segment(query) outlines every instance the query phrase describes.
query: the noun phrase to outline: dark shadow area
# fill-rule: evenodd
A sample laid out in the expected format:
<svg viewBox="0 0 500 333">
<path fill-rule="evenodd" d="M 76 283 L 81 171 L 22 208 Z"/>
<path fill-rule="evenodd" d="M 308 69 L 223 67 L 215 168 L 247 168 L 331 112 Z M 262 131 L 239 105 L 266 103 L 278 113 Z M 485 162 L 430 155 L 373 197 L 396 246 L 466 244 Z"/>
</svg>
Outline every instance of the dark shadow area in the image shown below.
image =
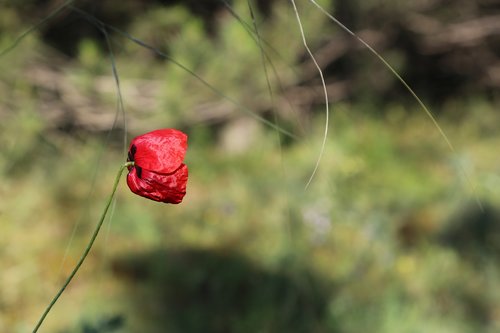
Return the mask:
<svg viewBox="0 0 500 333">
<path fill-rule="evenodd" d="M 84 322 L 82 325 L 82 333 L 107 333 L 116 332 L 120 330 L 121 328 L 125 326 L 125 318 L 121 315 L 111 315 L 113 316 L 108 316 L 101 319 L 94 323 L 88 322 Z"/>
<path fill-rule="evenodd" d="M 444 229 L 439 236 L 439 240 L 444 244 L 453 248 L 465 258 L 475 262 L 481 261 L 481 259 L 500 259 L 500 210 L 496 207 L 489 203 L 485 203 L 483 209 L 477 206 L 472 204 L 461 209 L 451 218 L 447 228 Z"/>
<path fill-rule="evenodd" d="M 66 8 L 39 27 L 42 39 L 47 44 L 58 50 L 67 56 L 74 57 L 78 55 L 78 45 L 82 39 L 91 39 L 98 42 L 102 50 L 107 50 L 106 41 L 102 33 L 91 19 L 95 18 L 106 24 L 117 28 L 126 31 L 130 23 L 137 19 L 138 13 L 144 14 L 153 8 L 162 6 L 167 7 L 181 6 L 186 8 L 192 15 L 201 19 L 207 36 L 215 36 L 217 32 L 217 18 L 227 5 L 231 6 L 232 0 L 207 0 L 203 1 L 191 0 L 162 0 L 144 1 L 136 0 L 124 2 L 110 1 L 103 1 L 99 2 L 88 0 L 80 0 L 73 3 L 75 10 L 70 6 Z M 17 4 L 13 4 L 26 21 L 33 21 L 33 18 L 41 18 L 49 16 L 60 3 L 53 0 L 30 0 Z M 272 2 L 257 1 L 256 9 L 263 15 L 270 15 Z M 84 17 L 81 12 L 88 13 L 92 18 Z"/>
<path fill-rule="evenodd" d="M 147 319 L 148 324 L 152 324 L 163 332 L 219 332 L 337 332 L 334 321 L 327 316 L 327 305 L 333 290 L 317 276 L 305 269 L 289 268 L 277 271 L 263 269 L 242 256 L 224 251 L 213 251 L 194 249 L 175 251 L 160 250 L 148 253 L 127 255 L 114 261 L 112 269 L 116 276 L 127 283 L 127 288 L 130 292 L 130 301 L 134 306 L 134 313 Z"/>
</svg>

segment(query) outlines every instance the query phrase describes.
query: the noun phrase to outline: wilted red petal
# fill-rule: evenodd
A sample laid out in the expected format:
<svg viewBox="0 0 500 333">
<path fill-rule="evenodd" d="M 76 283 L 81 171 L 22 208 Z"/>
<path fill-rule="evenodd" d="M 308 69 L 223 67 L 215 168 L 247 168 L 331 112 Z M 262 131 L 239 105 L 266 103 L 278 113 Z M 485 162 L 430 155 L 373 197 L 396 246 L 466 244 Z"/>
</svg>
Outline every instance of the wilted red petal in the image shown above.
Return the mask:
<svg viewBox="0 0 500 333">
<path fill-rule="evenodd" d="M 136 194 L 152 200 L 167 203 L 177 204 L 181 202 L 186 193 L 186 187 L 188 176 L 188 169 L 185 164 L 181 164 L 176 171 L 169 174 L 161 174 L 144 169 L 140 169 L 140 177 L 138 176 L 138 167 L 133 167 L 128 174 L 127 179 L 127 183 L 132 192 Z"/>
<path fill-rule="evenodd" d="M 131 141 L 129 152 L 134 150 L 133 159 L 136 165 L 144 169 L 163 174 L 171 173 L 178 169 L 184 159 L 187 148 L 187 135 L 180 131 L 175 129 L 160 129 L 138 136 Z"/>
</svg>

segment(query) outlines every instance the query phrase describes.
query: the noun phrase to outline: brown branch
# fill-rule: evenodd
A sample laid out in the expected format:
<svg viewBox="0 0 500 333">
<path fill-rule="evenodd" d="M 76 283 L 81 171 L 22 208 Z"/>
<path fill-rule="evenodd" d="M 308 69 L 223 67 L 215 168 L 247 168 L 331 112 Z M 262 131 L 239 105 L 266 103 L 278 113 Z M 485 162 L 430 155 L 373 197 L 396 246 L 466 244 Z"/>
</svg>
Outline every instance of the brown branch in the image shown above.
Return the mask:
<svg viewBox="0 0 500 333">
<path fill-rule="evenodd" d="M 485 38 L 500 34 L 500 15 L 486 16 L 464 22 L 457 23 L 445 26 L 436 21 L 421 15 L 411 15 L 409 27 L 416 33 L 423 35 L 422 43 L 422 47 L 426 54 L 440 53 L 452 48 L 461 47 L 470 47 L 475 46 L 483 42 Z"/>
</svg>

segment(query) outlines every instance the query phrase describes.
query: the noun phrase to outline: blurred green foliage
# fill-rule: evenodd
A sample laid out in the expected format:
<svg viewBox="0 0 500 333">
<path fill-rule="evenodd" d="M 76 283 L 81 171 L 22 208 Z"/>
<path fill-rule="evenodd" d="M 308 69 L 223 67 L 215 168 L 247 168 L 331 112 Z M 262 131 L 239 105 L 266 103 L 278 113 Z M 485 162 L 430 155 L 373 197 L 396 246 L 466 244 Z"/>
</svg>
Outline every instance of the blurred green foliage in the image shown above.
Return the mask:
<svg viewBox="0 0 500 333">
<path fill-rule="evenodd" d="M 242 17 L 238 20 L 220 5 L 212 18 L 216 31 L 208 29 L 207 18 L 190 5 L 156 3 L 143 7 L 132 1 L 119 20 L 109 5 L 93 9 L 86 2 L 75 6 L 93 14 L 67 10 L 27 36 L 14 49 L 0 58 L 0 198 L 0 332 L 28 332 L 80 255 L 101 212 L 114 177 L 125 156 L 124 134 L 133 135 L 159 127 L 180 127 L 190 135 L 186 162 L 190 169 L 187 198 L 180 206 L 168 206 L 133 196 L 122 182 L 107 224 L 82 269 L 47 319 L 42 331 L 65 332 L 443 332 L 497 332 L 500 328 L 500 223 L 498 101 L 474 89 L 466 94 L 454 94 L 439 98 L 439 122 L 455 146 L 457 153 L 451 153 L 435 128 L 413 101 L 386 92 L 396 85 L 370 55 L 359 55 L 358 47 L 345 45 L 344 36 L 309 4 L 298 4 L 311 49 L 318 54 L 329 43 L 348 50 L 337 60 L 323 63 L 333 94 L 341 94 L 332 102 L 333 118 L 319 170 L 309 188 L 304 189 L 319 154 L 325 118 L 316 74 L 309 67 L 290 3 L 275 1 L 271 13 L 255 9 L 261 44 L 252 30 L 247 1 L 232 1 L 232 9 Z M 370 12 L 377 17 L 387 8 L 387 26 L 393 26 L 399 15 L 417 13 L 419 1 L 407 6 L 395 1 L 352 2 L 360 6 L 321 1 L 359 29 Z M 49 13 L 25 0 L 24 5 L 0 4 L 0 51 L 9 46 L 21 32 L 36 21 L 32 15 Z M 112 54 L 94 18 L 113 24 L 164 54 L 154 53 L 107 26 Z M 117 104 L 117 90 L 110 64 L 116 64 L 128 127 L 124 126 Z M 387 49 L 388 57 L 405 75 L 409 58 L 401 50 Z M 247 113 L 254 112 L 298 136 L 290 139 Z M 70 41 L 62 31 L 77 28 L 90 33 Z M 210 88 L 163 56 L 179 62 L 210 84 Z M 414 82 L 427 82 L 431 90 L 433 81 L 424 75 Z M 337 74 L 346 89 L 336 90 Z M 261 46 L 265 50 L 266 68 L 262 61 Z M 384 26 L 378 31 L 391 37 Z M 116 126 L 108 135 L 118 113 Z"/>
</svg>

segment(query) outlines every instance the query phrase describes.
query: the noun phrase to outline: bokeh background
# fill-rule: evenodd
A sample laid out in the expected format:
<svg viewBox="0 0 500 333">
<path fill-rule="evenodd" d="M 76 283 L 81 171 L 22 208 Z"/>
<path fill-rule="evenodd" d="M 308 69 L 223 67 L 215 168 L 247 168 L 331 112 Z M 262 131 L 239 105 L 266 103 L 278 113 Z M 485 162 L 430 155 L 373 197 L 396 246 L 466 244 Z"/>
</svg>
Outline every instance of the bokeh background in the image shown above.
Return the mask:
<svg viewBox="0 0 500 333">
<path fill-rule="evenodd" d="M 46 320 L 40 332 L 398 332 L 500 332 L 500 322 L 500 4 L 494 0 L 425 0 L 405 1 L 379 0 L 317 1 L 382 54 L 409 83 L 432 111 L 455 148 L 455 153 L 404 87 L 375 57 L 307 1 L 296 1 L 308 43 L 325 75 L 332 111 L 324 154 L 311 185 L 305 188 L 320 153 L 325 123 L 325 105 L 319 75 L 304 47 L 291 1 L 280 0 L 140 1 L 75 1 L 59 10 L 62 1 L 50 0 L 1 1 L 0 7 L 0 332 L 29 332 L 80 256 L 101 213 L 131 137 L 161 127 L 177 127 L 190 135 L 186 162 L 191 170 L 187 194 L 182 205 L 159 204 L 130 194 L 123 179 L 107 221 L 85 264 Z"/>
</svg>

